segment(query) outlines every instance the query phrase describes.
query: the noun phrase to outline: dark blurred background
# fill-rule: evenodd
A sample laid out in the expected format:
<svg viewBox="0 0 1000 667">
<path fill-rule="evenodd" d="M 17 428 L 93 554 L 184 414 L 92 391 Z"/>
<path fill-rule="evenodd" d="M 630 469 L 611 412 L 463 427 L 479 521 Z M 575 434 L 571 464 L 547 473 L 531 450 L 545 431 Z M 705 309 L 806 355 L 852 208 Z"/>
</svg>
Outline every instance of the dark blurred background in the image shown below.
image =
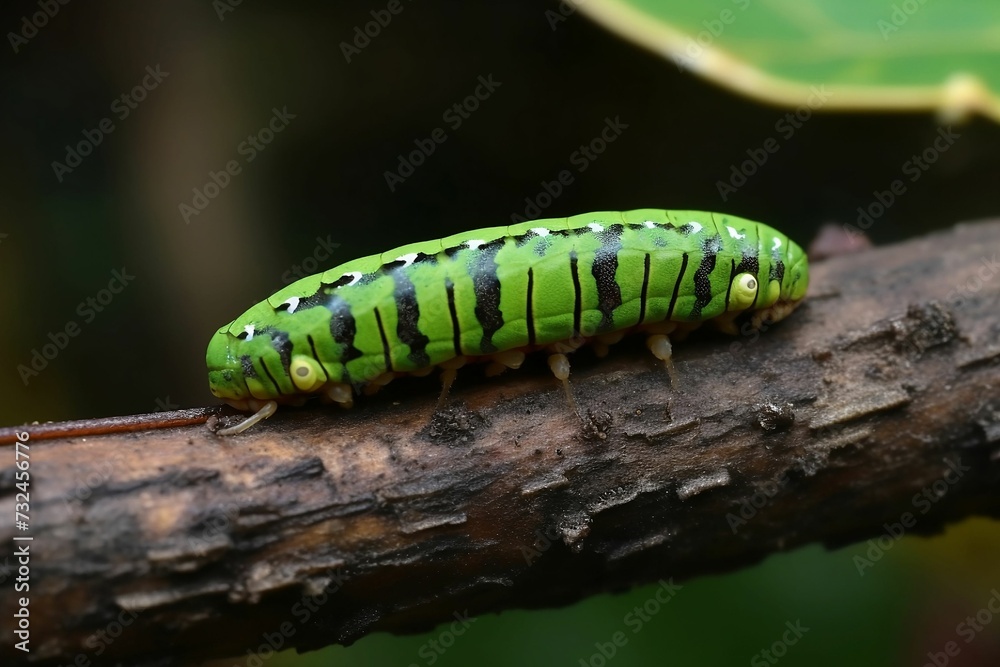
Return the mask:
<svg viewBox="0 0 1000 667">
<path fill-rule="evenodd" d="M 1000 127 L 979 117 L 952 129 L 959 137 L 914 181 L 905 163 L 932 146 L 941 128 L 932 114 L 813 114 L 790 134 L 779 122 L 789 111 L 740 98 L 612 35 L 577 12 L 553 26 L 546 14 L 556 3 L 400 0 L 402 10 L 365 43 L 356 34 L 386 2 L 153 1 L 61 4 L 39 29 L 26 28 L 24 20 L 40 11 L 38 2 L 4 3 L 0 179 L 0 338 L 4 376 L 0 424 L 96 417 L 214 404 L 206 384 L 203 350 L 216 329 L 293 278 L 393 246 L 509 222 L 535 199 L 544 218 L 596 210 L 647 207 L 722 210 L 773 224 L 806 245 L 822 223 L 850 223 L 898 178 L 907 188 L 867 229 L 876 244 L 888 243 L 1000 212 Z M 743 573 L 693 582 L 689 597 L 615 658 L 615 664 L 642 664 L 648 655 L 718 664 L 745 663 L 808 610 L 826 622 L 784 660 L 785 664 L 919 664 L 953 633 L 967 606 L 974 614 L 999 583 L 996 524 L 980 522 L 941 544 L 908 537 L 875 573 L 859 579 L 850 560 L 864 545 L 835 554 L 809 549 Z M 479 621 L 461 646 L 438 663 L 576 664 L 620 626 L 632 603 L 621 597 L 589 601 L 571 610 L 508 614 Z M 350 649 L 312 655 L 312 665 L 330 662 L 432 664 L 416 652 L 426 639 L 373 637 Z M 779 147 L 736 191 L 721 197 L 719 184 L 772 137 Z M 402 183 L 385 177 L 438 128 L 445 138 Z M 976 651 L 996 658 L 1000 620 L 950 665 L 976 665 Z M 463 117 L 447 111 L 481 87 L 480 78 L 500 83 Z M 610 121 L 618 134 L 593 160 L 576 151 L 599 136 Z M 573 178 L 549 203 L 538 195 L 565 169 Z M 284 119 L 281 131 L 246 144 L 272 121 L 276 109 Z M 952 575 L 960 562 L 968 580 L 946 595 Z M 240 173 L 219 177 L 232 160 Z M 631 593 L 640 604 L 651 593 Z"/>
</svg>

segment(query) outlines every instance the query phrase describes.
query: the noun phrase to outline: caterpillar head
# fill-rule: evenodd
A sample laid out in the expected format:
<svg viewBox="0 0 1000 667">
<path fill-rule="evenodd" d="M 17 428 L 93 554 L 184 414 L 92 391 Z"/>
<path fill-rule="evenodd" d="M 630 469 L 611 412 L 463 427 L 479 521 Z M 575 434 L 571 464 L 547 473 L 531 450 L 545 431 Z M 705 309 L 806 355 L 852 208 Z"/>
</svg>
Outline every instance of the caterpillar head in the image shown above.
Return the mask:
<svg viewBox="0 0 1000 667">
<path fill-rule="evenodd" d="M 210 389 L 212 393 L 238 409 L 253 411 L 269 399 L 287 403 L 303 391 L 293 379 L 299 364 L 293 365 L 292 344 L 287 333 L 262 323 L 274 320 L 273 311 L 265 302 L 253 307 L 235 320 L 219 329 L 211 338 L 206 353 Z M 302 382 L 311 389 L 312 381 Z"/>
<path fill-rule="evenodd" d="M 789 239 L 780 256 L 784 270 L 779 280 L 770 280 L 767 288 L 768 292 L 758 304 L 750 319 L 752 329 L 759 329 L 766 323 L 775 322 L 784 318 L 797 308 L 806 294 L 809 281 L 808 259 L 802 248 Z"/>
<path fill-rule="evenodd" d="M 768 241 L 772 246 L 771 257 L 764 260 L 756 272 L 742 272 L 733 277 L 728 289 L 726 313 L 712 320 L 716 327 L 735 336 L 741 331 L 761 329 L 768 323 L 783 319 L 797 307 L 805 295 L 808 285 L 808 261 L 800 246 L 782 237 L 774 236 Z"/>
<path fill-rule="evenodd" d="M 247 371 L 252 369 L 249 353 L 243 355 L 243 349 L 247 336 L 240 337 L 230 332 L 237 323 L 233 322 L 222 327 L 213 335 L 209 343 L 206 355 L 210 390 L 217 397 L 222 399 L 234 407 L 245 410 L 255 408 L 250 403 L 255 397 L 251 395 L 246 379 Z M 260 396 L 262 400 L 267 396 Z"/>
</svg>

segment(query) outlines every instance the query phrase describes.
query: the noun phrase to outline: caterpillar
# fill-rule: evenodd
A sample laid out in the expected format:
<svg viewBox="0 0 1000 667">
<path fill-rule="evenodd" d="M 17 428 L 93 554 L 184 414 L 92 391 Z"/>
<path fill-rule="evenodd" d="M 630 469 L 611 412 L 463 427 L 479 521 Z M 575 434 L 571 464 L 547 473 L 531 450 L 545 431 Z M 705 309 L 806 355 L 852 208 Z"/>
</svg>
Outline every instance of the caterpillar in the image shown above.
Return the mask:
<svg viewBox="0 0 1000 667">
<path fill-rule="evenodd" d="M 808 261 L 801 247 L 771 227 L 735 216 L 713 212 L 641 209 L 621 212 L 599 212 L 476 230 L 436 240 L 416 243 L 355 260 L 288 285 L 218 330 L 210 340 L 206 356 L 211 393 L 238 409 L 257 413 L 219 434 L 236 434 L 275 412 L 278 403 L 300 404 L 314 394 L 349 408 L 356 392 L 372 392 L 398 375 L 426 375 L 441 366 L 445 395 L 459 367 L 472 360 L 489 362 L 488 374 L 519 367 L 528 351 L 547 349 L 550 369 L 568 388 L 569 364 L 566 355 L 589 341 L 603 351 L 629 331 L 643 331 L 653 354 L 670 365 L 670 334 L 681 335 L 707 321 L 733 335 L 747 321 L 753 329 L 787 316 L 804 297 L 808 283 Z"/>
</svg>

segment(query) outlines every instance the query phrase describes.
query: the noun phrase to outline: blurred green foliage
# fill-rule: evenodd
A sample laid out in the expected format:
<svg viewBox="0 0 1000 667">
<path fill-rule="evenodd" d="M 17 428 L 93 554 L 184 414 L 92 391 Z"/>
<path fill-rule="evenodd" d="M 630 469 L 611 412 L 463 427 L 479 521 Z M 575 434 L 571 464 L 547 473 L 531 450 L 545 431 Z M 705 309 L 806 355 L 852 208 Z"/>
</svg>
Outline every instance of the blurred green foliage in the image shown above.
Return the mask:
<svg viewBox="0 0 1000 667">
<path fill-rule="evenodd" d="M 680 68 L 699 73 L 746 94 L 789 105 L 806 102 L 816 85 L 830 91 L 822 105 L 835 110 L 936 109 L 951 118 L 963 117 L 974 110 L 1000 122 L 1000 4 L 985 0 L 871 2 L 867 0 L 711 0 L 694 3 L 681 0 L 582 0 L 578 4 L 583 11 L 628 38 L 670 57 Z"/>
</svg>

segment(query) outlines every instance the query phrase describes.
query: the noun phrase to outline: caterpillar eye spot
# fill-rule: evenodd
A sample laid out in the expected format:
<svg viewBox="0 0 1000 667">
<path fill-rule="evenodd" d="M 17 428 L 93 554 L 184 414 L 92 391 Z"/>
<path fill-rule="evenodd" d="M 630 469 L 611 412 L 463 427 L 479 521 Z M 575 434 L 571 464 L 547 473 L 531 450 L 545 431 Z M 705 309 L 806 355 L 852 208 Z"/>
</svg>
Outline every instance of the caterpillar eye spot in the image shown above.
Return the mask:
<svg viewBox="0 0 1000 667">
<path fill-rule="evenodd" d="M 735 277 L 730 289 L 729 310 L 743 310 L 750 307 L 756 300 L 757 296 L 758 282 L 752 274 L 746 273 L 742 273 Z"/>
<path fill-rule="evenodd" d="M 320 365 L 314 358 L 304 355 L 294 355 L 290 364 L 290 372 L 292 381 L 297 389 L 301 392 L 308 393 L 315 391 L 324 385 L 326 381 L 326 374 Z"/>
</svg>

